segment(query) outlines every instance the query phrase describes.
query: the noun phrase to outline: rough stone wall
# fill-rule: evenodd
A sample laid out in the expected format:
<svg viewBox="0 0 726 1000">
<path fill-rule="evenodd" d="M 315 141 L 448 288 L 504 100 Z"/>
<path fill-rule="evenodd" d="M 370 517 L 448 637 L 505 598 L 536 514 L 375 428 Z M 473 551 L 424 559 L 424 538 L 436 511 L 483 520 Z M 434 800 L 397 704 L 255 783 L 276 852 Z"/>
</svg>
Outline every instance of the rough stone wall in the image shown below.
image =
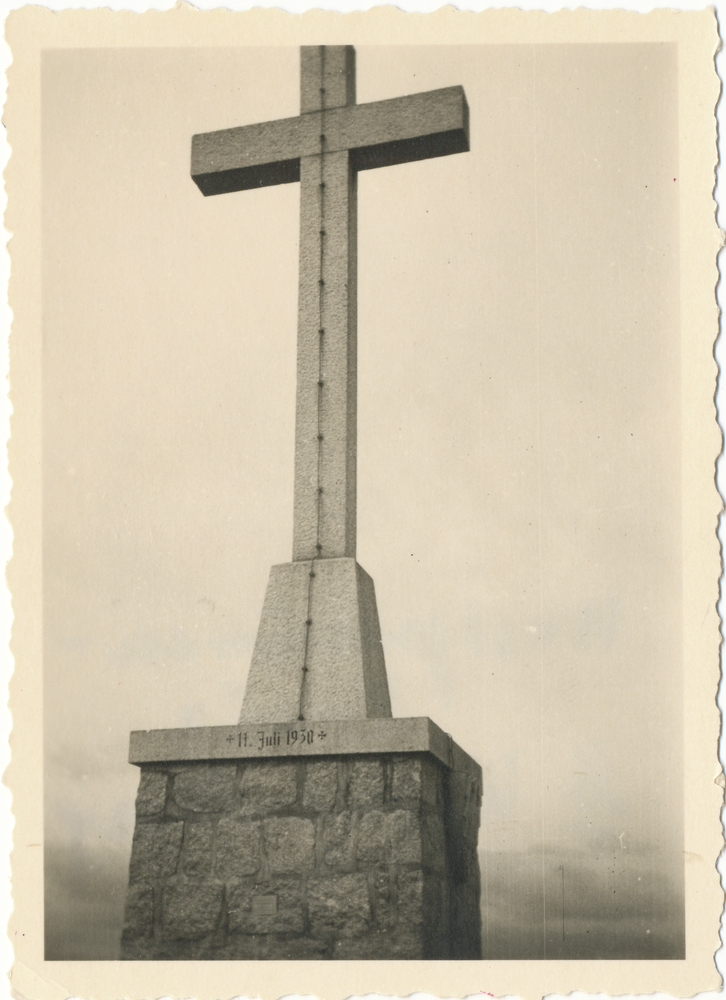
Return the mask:
<svg viewBox="0 0 726 1000">
<path fill-rule="evenodd" d="M 479 877 L 476 848 L 480 801 L 477 776 L 452 781 L 450 772 L 427 754 L 388 755 L 144 765 L 141 770 L 122 948 L 124 959 L 403 959 L 480 958 Z"/>
</svg>

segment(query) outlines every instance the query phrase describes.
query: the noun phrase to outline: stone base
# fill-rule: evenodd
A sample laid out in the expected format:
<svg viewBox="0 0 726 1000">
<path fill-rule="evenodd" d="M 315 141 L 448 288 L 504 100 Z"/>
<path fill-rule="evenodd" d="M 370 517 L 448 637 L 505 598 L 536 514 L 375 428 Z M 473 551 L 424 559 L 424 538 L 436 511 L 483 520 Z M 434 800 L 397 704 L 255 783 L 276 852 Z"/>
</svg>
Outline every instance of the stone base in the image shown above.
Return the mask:
<svg viewBox="0 0 726 1000">
<path fill-rule="evenodd" d="M 481 797 L 481 768 L 451 742 L 452 768 L 431 752 L 351 754 L 206 761 L 142 762 L 121 957 L 134 960 L 185 959 L 480 959 L 481 953 L 477 843 Z"/>
</svg>

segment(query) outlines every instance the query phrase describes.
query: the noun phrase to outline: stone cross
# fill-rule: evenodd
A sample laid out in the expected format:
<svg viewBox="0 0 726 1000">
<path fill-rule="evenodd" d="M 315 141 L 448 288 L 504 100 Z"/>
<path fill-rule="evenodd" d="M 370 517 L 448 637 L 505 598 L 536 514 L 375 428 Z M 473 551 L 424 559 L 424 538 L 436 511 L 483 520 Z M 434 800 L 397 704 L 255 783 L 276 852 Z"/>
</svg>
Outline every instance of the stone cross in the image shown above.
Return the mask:
<svg viewBox="0 0 726 1000">
<path fill-rule="evenodd" d="M 355 104 L 355 52 L 352 46 L 304 46 L 301 50 L 301 115 L 297 117 L 196 135 L 192 139 L 192 177 L 205 196 L 297 181 L 301 183 L 295 475 L 293 533 L 293 561 L 356 556 L 356 311 L 357 227 L 356 175 L 358 171 L 469 150 L 468 109 L 463 88 L 453 87 L 360 105 Z"/>
<path fill-rule="evenodd" d="M 331 720 L 391 717 L 391 708 L 373 582 L 355 560 L 356 535 L 357 173 L 362 170 L 469 150 L 468 107 L 461 86 L 361 105 L 355 104 L 355 52 L 351 46 L 318 46 L 301 48 L 301 114 L 297 117 L 196 135 L 192 139 L 192 177 L 205 196 L 297 181 L 301 184 L 293 562 L 272 568 L 246 686 L 240 721 Z"/>
</svg>

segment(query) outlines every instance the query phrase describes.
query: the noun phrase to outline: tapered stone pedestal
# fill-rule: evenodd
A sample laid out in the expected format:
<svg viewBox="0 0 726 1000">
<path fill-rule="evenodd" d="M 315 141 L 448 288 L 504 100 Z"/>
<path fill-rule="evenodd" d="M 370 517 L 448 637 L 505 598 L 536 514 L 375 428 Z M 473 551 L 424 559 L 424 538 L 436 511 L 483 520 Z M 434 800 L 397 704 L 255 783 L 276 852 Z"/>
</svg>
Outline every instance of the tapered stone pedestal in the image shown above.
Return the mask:
<svg viewBox="0 0 726 1000">
<path fill-rule="evenodd" d="M 123 939 L 124 959 L 477 959 L 481 957 L 477 839 L 481 799 L 481 768 L 427 718 L 369 721 L 226 727 L 132 733 L 130 758 L 142 768 Z M 363 752 L 350 752 L 352 742 Z"/>
<path fill-rule="evenodd" d="M 287 563 L 272 567 L 246 687 L 240 722 L 304 718 L 351 719 L 391 717 L 391 707 L 373 581 L 352 557 Z"/>
</svg>

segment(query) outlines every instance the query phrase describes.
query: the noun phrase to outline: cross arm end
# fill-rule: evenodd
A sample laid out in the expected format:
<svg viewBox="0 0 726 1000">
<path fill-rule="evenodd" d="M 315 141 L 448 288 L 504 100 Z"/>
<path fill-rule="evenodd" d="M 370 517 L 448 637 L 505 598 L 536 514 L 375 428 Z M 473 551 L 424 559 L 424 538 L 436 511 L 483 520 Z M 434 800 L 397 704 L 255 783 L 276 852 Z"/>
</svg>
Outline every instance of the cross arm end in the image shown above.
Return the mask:
<svg viewBox="0 0 726 1000">
<path fill-rule="evenodd" d="M 281 121 L 198 134 L 192 137 L 191 162 L 191 177 L 205 196 L 299 181 L 300 175 L 299 140 L 293 125 L 289 120 Z"/>
<path fill-rule="evenodd" d="M 469 151 L 469 109 L 463 86 L 455 86 L 359 107 L 364 140 L 357 144 L 352 151 L 355 169 L 362 170 Z"/>
</svg>

